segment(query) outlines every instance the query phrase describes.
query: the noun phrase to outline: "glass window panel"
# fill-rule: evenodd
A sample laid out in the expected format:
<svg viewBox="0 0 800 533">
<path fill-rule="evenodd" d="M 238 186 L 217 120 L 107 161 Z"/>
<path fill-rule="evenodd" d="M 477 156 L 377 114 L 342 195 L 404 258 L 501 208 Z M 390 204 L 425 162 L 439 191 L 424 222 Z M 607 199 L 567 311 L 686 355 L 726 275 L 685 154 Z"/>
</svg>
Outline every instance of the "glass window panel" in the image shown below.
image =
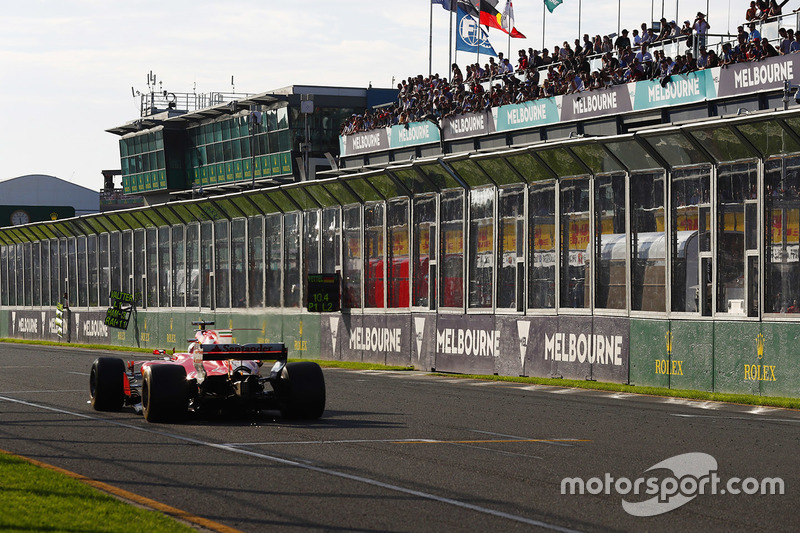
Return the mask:
<svg viewBox="0 0 800 533">
<path fill-rule="evenodd" d="M 98 256 L 97 241 L 97 235 L 89 235 L 87 238 L 87 257 L 88 291 L 88 305 L 95 308 L 99 303 L 98 297 L 99 285 Z"/>
<path fill-rule="evenodd" d="M 439 294 L 440 294 L 440 307 L 451 307 L 458 308 L 464 306 L 463 286 L 464 282 L 464 191 L 460 190 L 444 191 L 440 198 L 441 203 L 440 212 L 441 227 L 440 238 L 441 242 L 439 267 L 441 279 Z"/>
<path fill-rule="evenodd" d="M 40 266 L 41 272 L 41 305 L 46 306 L 54 305 L 51 299 L 51 290 L 50 245 L 50 240 L 45 240 L 41 242 L 41 252 L 40 250 L 41 260 Z M 0 279 L 2 279 L 3 289 L 5 288 L 5 279 L 7 276 L 7 271 L 0 266 Z"/>
<path fill-rule="evenodd" d="M 481 169 L 475 162 L 469 159 L 462 159 L 458 160 L 448 160 L 444 162 L 451 167 L 458 176 L 471 187 L 478 187 L 492 184 L 491 180 Z"/>
<path fill-rule="evenodd" d="M 499 157 L 474 159 L 474 161 L 492 180 L 499 185 L 509 185 L 524 182 L 514 171 L 506 161 Z"/>
<path fill-rule="evenodd" d="M 672 260 L 671 303 L 672 311 L 699 313 L 701 309 L 701 295 L 708 288 L 700 286 L 706 281 L 701 275 L 699 257 L 700 251 L 710 251 L 710 216 L 706 216 L 710 211 L 710 168 L 706 167 L 675 169 L 671 174 L 672 246 Z M 703 310 L 704 315 L 711 315 L 710 300 L 703 298 L 703 303 L 710 306 Z M 706 246 L 701 248 L 701 240 L 706 242 Z"/>
<path fill-rule="evenodd" d="M 664 200 L 665 188 L 663 171 L 647 173 L 633 173 L 630 179 L 631 211 L 631 255 L 632 259 L 631 270 L 631 309 L 638 311 L 666 311 L 665 246 Z"/>
<path fill-rule="evenodd" d="M 800 190 L 800 157 L 795 155 L 782 159 L 771 159 L 765 163 L 765 182 L 766 198 L 764 198 L 766 224 L 764 234 L 766 278 L 764 299 L 765 313 L 799 312 L 795 300 L 800 301 L 800 214 L 800 200 L 797 195 Z"/>
<path fill-rule="evenodd" d="M 262 307 L 265 305 L 264 294 L 264 239 L 263 231 L 264 219 L 260 216 L 248 218 L 248 268 L 249 276 L 248 285 L 249 307 Z"/>
<path fill-rule="evenodd" d="M 498 195 L 498 208 L 497 271 L 496 296 L 497 308 L 523 310 L 524 292 L 525 228 L 524 198 L 525 190 L 522 186 L 513 188 L 500 189 Z"/>
<path fill-rule="evenodd" d="M 13 306 L 17 305 L 17 287 L 18 285 L 16 279 L 17 275 L 16 258 L 16 245 L 12 245 L 6 246 L 8 255 L 8 263 L 7 270 L 9 279 L 8 286 L 8 305 Z"/>
<path fill-rule="evenodd" d="M 529 188 L 529 249 L 528 307 L 535 309 L 551 309 L 555 307 L 556 260 L 558 251 L 556 236 L 556 182 L 551 180 L 532 183 Z"/>
<path fill-rule="evenodd" d="M 32 261 L 31 266 L 32 288 L 32 297 L 33 295 L 32 305 L 37 306 L 42 306 L 41 276 L 41 243 L 37 241 L 31 244 L 31 257 Z"/>
<path fill-rule="evenodd" d="M 369 184 L 366 180 L 362 178 L 352 179 L 346 180 L 346 182 L 359 198 L 365 201 L 379 201 L 383 199 Z"/>
<path fill-rule="evenodd" d="M 186 293 L 185 305 L 188 307 L 198 307 L 200 304 L 200 245 L 199 238 L 200 228 L 199 224 L 191 224 L 186 226 L 185 241 L 185 273 L 183 274 Z"/>
<path fill-rule="evenodd" d="M 338 201 L 321 185 L 313 185 L 305 187 L 306 192 L 312 196 L 321 206 L 326 207 L 337 205 Z"/>
<path fill-rule="evenodd" d="M 214 308 L 226 308 L 230 307 L 230 249 L 229 222 L 226 220 L 219 220 L 214 223 L 214 269 L 215 299 Z"/>
<path fill-rule="evenodd" d="M 342 273 L 344 294 L 342 296 L 343 300 L 342 305 L 347 308 L 361 308 L 361 278 L 363 269 L 361 246 L 361 209 L 359 205 L 344 207 L 343 212 L 343 256 Z"/>
<path fill-rule="evenodd" d="M 645 137 L 645 139 L 667 162 L 671 166 L 694 165 L 709 162 L 704 154 L 694 146 L 688 138 L 680 133 L 674 133 L 670 134 L 662 134 Z"/>
<path fill-rule="evenodd" d="M 585 169 L 565 148 L 556 148 L 537 151 L 537 155 L 549 166 L 556 175 L 560 177 L 581 175 L 586 173 Z"/>
<path fill-rule="evenodd" d="M 186 304 L 186 297 L 187 281 L 186 277 L 185 238 L 184 234 L 185 228 L 182 224 L 171 227 L 172 271 L 172 307 L 184 307 Z"/>
<path fill-rule="evenodd" d="M 280 307 L 282 304 L 282 299 L 283 243 L 283 216 L 279 214 L 268 215 L 265 219 L 266 228 L 265 239 L 265 251 L 266 255 L 265 259 L 266 271 L 266 305 L 270 307 Z"/>
<path fill-rule="evenodd" d="M 301 209 L 308 210 L 316 208 L 317 206 L 313 199 L 301 188 L 297 187 L 282 189 L 287 194 L 299 205 Z"/>
<path fill-rule="evenodd" d="M 246 219 L 242 218 L 236 218 L 231 223 L 231 299 L 230 306 L 237 308 L 247 307 L 247 294 L 248 290 L 246 260 L 247 262 L 246 249 Z"/>
<path fill-rule="evenodd" d="M 333 273 L 337 271 L 339 266 L 341 229 L 340 212 L 339 208 L 328 208 L 323 210 L 322 215 L 322 272 L 327 273 Z"/>
<path fill-rule="evenodd" d="M 449 189 L 461 188 L 461 185 L 438 162 L 427 164 L 420 164 L 417 168 L 421 170 L 432 183 L 440 190 Z"/>
<path fill-rule="evenodd" d="M 622 171 L 624 170 L 617 161 L 606 152 L 600 144 L 584 144 L 582 145 L 573 145 L 570 147 L 572 151 L 584 164 L 590 168 L 592 172 L 596 174 L 608 172 Z"/>
<path fill-rule="evenodd" d="M 158 244 L 156 228 L 147 228 L 145 235 L 145 252 L 146 280 L 142 280 L 145 287 L 143 292 L 146 296 L 146 302 L 145 307 L 158 307 L 159 286 L 158 271 Z"/>
<path fill-rule="evenodd" d="M 493 304 L 494 272 L 494 217 L 495 189 L 491 187 L 471 190 L 469 211 L 470 223 L 469 275 L 468 292 L 468 302 L 470 308 L 491 308 Z"/>
<path fill-rule="evenodd" d="M 301 287 L 300 240 L 300 214 L 297 212 L 284 215 L 285 232 L 284 233 L 284 250 L 285 254 L 284 269 L 284 307 L 300 307 L 301 303 Z"/>
<path fill-rule="evenodd" d="M 364 307 L 369 308 L 384 308 L 385 259 L 384 242 L 384 203 L 366 205 L 364 212 L 364 252 L 365 260 Z"/>
<path fill-rule="evenodd" d="M 360 202 L 360 201 L 344 184 L 337 182 L 329 182 L 323 186 L 343 205 Z"/>
<path fill-rule="evenodd" d="M 214 287 L 212 283 L 213 277 L 213 269 L 214 265 L 213 260 L 214 247 L 213 234 L 213 224 L 210 222 L 203 222 L 200 226 L 200 266 L 201 270 L 200 295 L 200 303 L 201 307 L 212 307 L 212 298 Z"/>
<path fill-rule="evenodd" d="M 690 131 L 689 134 L 693 136 L 719 162 L 733 161 L 755 157 L 759 154 L 754 153 L 744 144 L 739 139 L 729 127 L 719 127 Z"/>
<path fill-rule="evenodd" d="M 121 256 L 122 280 L 122 290 L 133 294 L 140 290 L 140 287 L 135 279 L 135 275 L 133 269 L 133 258 L 132 254 L 134 249 L 134 237 L 132 231 L 124 231 L 122 234 L 122 252 Z"/>
<path fill-rule="evenodd" d="M 435 192 L 435 187 L 413 168 L 406 168 L 402 169 L 390 169 L 393 175 L 409 190 L 414 194 L 419 194 L 429 192 Z"/>
<path fill-rule="evenodd" d="M 245 197 L 236 197 L 231 199 L 232 204 L 234 204 L 238 210 L 245 214 L 246 216 L 251 217 L 256 216 L 261 214 L 260 210 L 251 202 Z"/>
<path fill-rule="evenodd" d="M 634 140 L 626 140 L 628 141 L 610 142 L 606 142 L 605 145 L 630 171 L 639 170 L 660 168 L 661 166 L 657 161 Z"/>
<path fill-rule="evenodd" d="M 400 199 L 387 203 L 387 247 L 386 245 L 388 270 L 387 283 L 387 307 L 392 308 L 409 308 L 410 288 L 409 283 L 410 279 L 409 230 L 409 203 L 407 199 Z"/>
<path fill-rule="evenodd" d="M 214 199 L 214 204 L 219 211 L 225 214 L 217 218 L 234 218 L 243 216 L 238 208 L 231 199 L 227 198 Z"/>
<path fill-rule="evenodd" d="M 414 222 L 412 230 L 414 271 L 414 276 L 412 305 L 425 308 L 432 307 L 435 302 L 435 290 L 436 278 L 435 273 L 436 249 L 436 196 L 431 196 L 414 198 Z"/>
<path fill-rule="evenodd" d="M 157 230 L 158 238 L 158 269 L 159 291 L 159 307 L 169 307 L 171 294 L 172 282 L 172 275 L 170 233 L 170 228 L 166 226 L 162 226 Z"/>
<path fill-rule="evenodd" d="M 297 208 L 285 194 L 280 190 L 275 190 L 265 193 L 277 206 L 280 210 L 284 212 L 288 212 L 296 210 Z"/>
<path fill-rule="evenodd" d="M 308 303 L 307 289 L 308 275 L 311 273 L 317 273 L 321 272 L 320 257 L 320 221 L 321 215 L 319 210 L 307 211 L 303 213 L 303 223 L 304 227 L 303 236 L 303 271 L 302 280 L 304 300 L 303 303 L 306 308 Z"/>
<path fill-rule="evenodd" d="M 56 238 L 50 241 L 50 281 L 51 303 L 54 305 L 59 302 L 63 303 L 64 299 L 63 298 L 64 293 L 61 284 L 61 277 L 59 273 L 60 263 L 59 242 Z M 5 248 L 10 251 L 11 246 Z M 11 274 L 9 270 L 9 278 Z"/>
<path fill-rule="evenodd" d="M 539 180 L 552 178 L 551 172 L 535 157 L 531 153 L 525 152 L 521 152 L 505 156 L 506 161 L 525 179 L 530 182 Z"/>
<path fill-rule="evenodd" d="M 791 135 L 784 130 L 777 122 L 771 120 L 762 122 L 741 124 L 735 127 L 760 151 L 762 155 L 766 156 L 790 153 L 800 151 L 800 147 Z M 791 126 L 796 132 L 800 131 L 800 122 L 796 119 L 789 119 L 785 122 Z"/>
<path fill-rule="evenodd" d="M 84 307 L 88 305 L 88 286 L 87 269 L 88 265 L 87 254 L 87 240 L 85 236 L 79 236 L 77 239 L 77 278 L 78 300 L 78 305 Z M 27 290 L 30 286 L 30 281 L 27 277 L 30 271 L 26 268 L 25 270 L 26 280 L 26 288 Z M 30 305 L 29 291 L 26 290 L 26 298 L 25 304 Z"/>
<path fill-rule="evenodd" d="M 384 198 L 388 199 L 409 194 L 404 190 L 390 177 L 387 174 L 383 173 L 368 178 L 368 180 L 379 192 Z"/>
<path fill-rule="evenodd" d="M 247 197 L 255 203 L 261 211 L 268 214 L 271 213 L 277 213 L 279 210 L 277 206 L 267 197 L 261 193 L 256 193 L 252 194 L 247 194 Z"/>
<path fill-rule="evenodd" d="M 589 292 L 591 285 L 591 271 L 587 266 L 587 255 L 590 251 L 589 247 L 590 230 L 589 205 L 590 195 L 589 178 L 560 180 L 561 244 L 560 250 L 561 272 L 560 306 L 567 308 L 589 308 L 591 304 L 589 296 Z"/>
<path fill-rule="evenodd" d="M 757 312 L 757 309 L 748 309 L 746 287 L 745 229 L 747 225 L 745 205 L 748 200 L 757 200 L 757 164 L 753 162 L 728 165 L 720 165 L 717 176 L 717 313 L 747 314 Z"/>
<path fill-rule="evenodd" d="M 626 182 L 624 174 L 596 176 L 595 183 L 595 307 L 605 309 L 627 309 L 627 267 L 626 262 L 627 254 L 626 231 Z"/>
<path fill-rule="evenodd" d="M 9 246 L 5 245 L 0 246 L 0 304 L 4 306 L 9 305 L 9 273 L 8 262 Z"/>
</svg>

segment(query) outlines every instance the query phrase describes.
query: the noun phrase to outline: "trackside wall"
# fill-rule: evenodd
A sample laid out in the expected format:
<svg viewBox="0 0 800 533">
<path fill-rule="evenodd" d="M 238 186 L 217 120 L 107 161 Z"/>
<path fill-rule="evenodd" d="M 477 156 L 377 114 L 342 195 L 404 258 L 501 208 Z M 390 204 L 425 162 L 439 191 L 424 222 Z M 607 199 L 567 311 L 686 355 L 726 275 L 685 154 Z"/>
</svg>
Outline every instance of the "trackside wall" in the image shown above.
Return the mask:
<svg viewBox="0 0 800 533">
<path fill-rule="evenodd" d="M 426 313 L 370 314 L 324 314 L 264 312 L 212 313 L 138 311 L 132 314 L 127 331 L 104 326 L 105 310 L 72 310 L 69 315 L 67 336 L 60 340 L 55 329 L 55 310 L 0 310 L 0 333 L 4 337 L 73 343 L 183 350 L 195 331 L 190 321 L 214 320 L 218 329 L 232 329 L 235 343 L 285 342 L 292 358 L 335 360 L 409 366 L 428 371 L 591 380 L 678 389 L 788 397 L 800 397 L 800 361 L 795 355 L 800 337 L 800 324 L 784 321 L 722 321 L 679 319 L 645 319 L 620 317 L 475 315 Z"/>
</svg>

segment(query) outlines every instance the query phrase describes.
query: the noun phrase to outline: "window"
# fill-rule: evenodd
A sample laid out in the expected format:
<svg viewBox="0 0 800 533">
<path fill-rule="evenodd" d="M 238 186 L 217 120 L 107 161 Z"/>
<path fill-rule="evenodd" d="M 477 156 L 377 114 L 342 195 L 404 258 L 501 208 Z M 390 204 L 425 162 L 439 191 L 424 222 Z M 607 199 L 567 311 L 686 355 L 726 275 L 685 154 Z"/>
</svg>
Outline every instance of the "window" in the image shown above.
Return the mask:
<svg viewBox="0 0 800 533">
<path fill-rule="evenodd" d="M 78 305 L 84 307 L 88 305 L 88 290 L 87 267 L 87 236 L 79 236 L 77 239 L 77 277 L 78 299 Z M 29 269 L 25 268 L 26 288 L 26 299 L 25 304 L 30 305 L 29 289 L 31 284 L 29 276 Z M 26 255 L 26 262 L 29 262 Z"/>
<path fill-rule="evenodd" d="M 384 242 L 384 203 L 378 203 L 366 206 L 364 212 L 364 234 L 365 276 L 364 292 L 365 308 L 384 308 L 385 257 Z"/>
<path fill-rule="evenodd" d="M 285 230 L 284 235 L 284 249 L 285 253 L 284 264 L 284 307 L 300 307 L 301 303 L 301 282 L 300 278 L 301 274 L 300 253 L 300 213 L 295 212 L 284 215 Z"/>
<path fill-rule="evenodd" d="M 441 274 L 440 295 L 440 307 L 463 307 L 464 303 L 463 293 L 464 259 L 464 190 L 455 190 L 453 191 L 446 191 L 441 194 L 441 206 L 440 210 L 441 228 L 441 246 L 440 253 L 441 261 L 440 270 Z"/>
<path fill-rule="evenodd" d="M 632 285 L 631 298 L 631 310 L 666 312 L 666 280 L 664 202 L 665 189 L 664 184 L 665 176 L 663 171 L 632 174 L 630 179 L 631 203 L 631 281 Z"/>
<path fill-rule="evenodd" d="M 35 306 L 42 306 L 41 281 L 41 241 L 32 242 L 32 265 L 31 263 L 32 278 L 33 286 L 32 284 L 33 299 L 32 304 Z"/>
<path fill-rule="evenodd" d="M 557 245 L 556 234 L 556 197 L 555 193 L 556 187 L 555 181 L 540 181 L 530 185 L 529 192 L 529 268 L 528 291 L 528 307 L 535 309 L 551 309 L 555 307 L 555 292 Z"/>
<path fill-rule="evenodd" d="M 342 271 L 343 283 L 343 307 L 350 308 L 361 308 L 361 275 L 362 271 L 361 250 L 361 209 L 360 204 L 343 208 L 343 244 L 344 242 Z"/>
<path fill-rule="evenodd" d="M 336 272 L 340 262 L 340 238 L 341 230 L 340 211 L 338 207 L 324 209 L 322 215 L 322 271 L 326 273 L 332 273 Z"/>
<path fill-rule="evenodd" d="M 48 306 L 54 305 L 51 299 L 51 285 L 50 250 L 51 240 L 41 241 L 41 282 L 42 300 L 41 305 Z M 2 278 L 3 284 L 2 286 L 5 290 L 5 280 L 7 277 L 7 272 L 4 267 L 4 262 L 3 265 L 0 269 L 0 275 Z"/>
<path fill-rule="evenodd" d="M 283 261 L 282 257 L 283 227 L 283 217 L 279 214 L 267 215 L 265 220 L 266 226 L 266 239 L 265 250 L 266 256 L 265 260 L 266 266 L 266 305 L 270 307 L 280 307 L 282 304 L 282 281 Z"/>
<path fill-rule="evenodd" d="M 225 220 L 217 220 L 214 224 L 214 273 L 215 297 L 214 308 L 226 308 L 230 307 L 230 249 L 229 222 Z"/>
<path fill-rule="evenodd" d="M 164 226 L 157 229 L 158 241 L 158 269 L 159 291 L 159 305 L 162 307 L 169 307 L 171 294 L 172 280 L 172 266 L 170 260 L 170 252 L 171 248 L 170 243 L 170 227 Z"/>
<path fill-rule="evenodd" d="M 248 285 L 249 307 L 263 307 L 265 303 L 264 298 L 264 247 L 263 228 L 264 220 L 262 216 L 248 218 L 248 266 L 249 278 Z"/>
<path fill-rule="evenodd" d="M 600 175 L 595 178 L 595 259 L 595 307 L 605 309 L 627 309 L 627 280 L 626 209 L 626 181 L 624 173 L 611 175 Z"/>
<path fill-rule="evenodd" d="M 388 268 L 387 287 L 388 291 L 387 306 L 391 308 L 405 308 L 409 307 L 410 288 L 409 283 L 409 271 L 410 265 L 409 256 L 409 201 L 405 198 L 390 201 L 387 205 L 387 242 Z"/>
<path fill-rule="evenodd" d="M 108 233 L 104 233 L 99 236 L 98 267 L 98 286 L 99 300 L 95 305 L 99 305 L 103 306 L 107 304 L 108 298 L 110 291 L 110 271 L 109 264 L 110 256 L 109 252 L 110 236 Z"/>
<path fill-rule="evenodd" d="M 87 237 L 87 258 L 88 280 L 88 305 L 92 307 L 98 306 L 98 295 L 99 285 L 98 264 L 97 241 L 97 235 L 92 234 Z"/>
<path fill-rule="evenodd" d="M 187 296 L 186 303 L 187 307 L 198 307 L 200 303 L 201 272 L 200 265 L 200 226 L 197 224 L 192 224 L 186 227 L 186 260 Z"/>
<path fill-rule="evenodd" d="M 522 311 L 524 303 L 524 267 L 525 253 L 524 249 L 525 239 L 524 188 L 520 187 L 499 189 L 498 204 L 498 235 L 496 301 L 498 309 L 512 309 Z"/>
<path fill-rule="evenodd" d="M 307 305 L 307 289 L 308 273 L 320 273 L 320 259 L 319 255 L 320 239 L 320 211 L 305 211 L 303 214 L 303 222 L 304 226 L 303 237 L 303 277 L 302 281 L 304 298 L 304 305 Z"/>
<path fill-rule="evenodd" d="M 709 277 L 701 274 L 701 255 L 710 263 L 710 168 L 702 168 L 677 169 L 672 172 L 671 181 L 672 234 L 671 241 L 672 258 L 671 303 L 671 311 L 697 313 L 702 311 L 704 315 L 711 315 L 711 286 Z"/>
<path fill-rule="evenodd" d="M 480 189 L 474 189 L 470 191 L 470 215 L 469 282 L 469 308 L 491 309 L 493 304 L 494 270 L 494 216 L 495 190 L 492 186 Z"/>
<path fill-rule="evenodd" d="M 800 157 L 795 155 L 784 158 L 768 160 L 765 165 L 765 268 L 765 312 L 772 313 L 800 312 L 796 302 L 800 301 Z"/>
<path fill-rule="evenodd" d="M 246 254 L 246 220 L 242 218 L 234 219 L 231 224 L 231 307 L 241 308 L 247 306 L 247 292 L 248 292 L 246 263 L 247 259 Z"/>
<path fill-rule="evenodd" d="M 756 162 L 719 165 L 717 176 L 717 307 L 716 312 L 754 316 L 758 316 L 757 245 L 757 179 L 758 167 Z M 748 269 L 748 257 L 756 258 Z M 751 278 L 755 283 L 748 289 L 748 282 Z"/>
<path fill-rule="evenodd" d="M 436 263 L 436 196 L 418 197 L 413 200 L 414 210 L 414 223 L 412 227 L 414 274 L 412 305 L 420 307 L 429 307 L 429 303 L 435 305 Z"/>
<path fill-rule="evenodd" d="M 186 294 L 187 284 L 186 275 L 187 271 L 186 267 L 184 234 L 185 228 L 182 224 L 171 227 L 172 249 L 172 307 L 184 307 L 186 304 Z"/>
<path fill-rule="evenodd" d="M 146 307 L 158 307 L 159 286 L 158 269 L 159 264 L 158 251 L 158 233 L 156 228 L 149 228 L 145 230 L 146 253 L 146 279 L 144 292 L 147 298 Z"/>
<path fill-rule="evenodd" d="M 587 267 L 587 257 L 590 235 L 589 200 L 590 191 L 588 178 L 561 179 L 560 186 L 560 229 L 561 233 L 560 262 L 561 266 L 560 307 L 569 308 L 589 308 L 591 303 L 588 296 L 591 285 L 591 271 Z"/>
<path fill-rule="evenodd" d="M 63 272 L 68 272 L 66 277 L 68 278 L 67 285 L 69 288 L 68 300 L 71 306 L 79 305 L 78 284 L 78 279 L 80 274 L 77 270 L 77 266 L 78 262 L 76 257 L 77 253 L 76 250 L 77 246 L 75 237 L 66 239 L 67 250 L 66 259 L 69 268 L 63 268 Z M 22 255 L 22 245 L 17 245 L 17 263 L 19 271 L 17 290 L 18 290 L 17 299 L 18 305 L 24 305 L 22 290 L 23 290 L 23 282 L 21 278 L 21 273 L 23 272 Z"/>
<path fill-rule="evenodd" d="M 213 233 L 213 224 L 209 221 L 201 223 L 200 230 L 200 272 L 201 276 L 200 289 L 200 303 L 201 307 L 215 308 L 213 300 L 214 291 L 213 254 L 214 250 Z"/>
</svg>

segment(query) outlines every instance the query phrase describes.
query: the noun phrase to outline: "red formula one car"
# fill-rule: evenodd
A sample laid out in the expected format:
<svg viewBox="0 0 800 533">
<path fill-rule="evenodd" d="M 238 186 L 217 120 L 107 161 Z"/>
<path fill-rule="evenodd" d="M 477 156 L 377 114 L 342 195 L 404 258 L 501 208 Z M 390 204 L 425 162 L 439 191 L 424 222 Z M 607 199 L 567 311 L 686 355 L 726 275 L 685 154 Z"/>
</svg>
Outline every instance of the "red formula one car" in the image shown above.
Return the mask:
<svg viewBox="0 0 800 533">
<path fill-rule="evenodd" d="M 90 392 L 93 409 L 101 411 L 118 411 L 127 405 L 142 413 L 148 421 L 170 421 L 179 419 L 189 411 L 202 412 L 213 412 L 231 408 L 256 412 L 265 409 L 278 409 L 284 417 L 303 419 L 317 419 L 323 414 L 326 398 L 324 378 L 321 368 L 314 362 L 287 363 L 287 351 L 283 343 L 238 345 L 231 343 L 232 337 L 230 330 L 206 330 L 214 322 L 191 322 L 199 327 L 186 352 L 166 356 L 162 359 L 143 362 L 129 362 L 127 366 L 121 358 L 101 357 L 94 361 L 90 375 Z M 275 360 L 268 375 L 261 375 L 263 360 Z"/>
</svg>

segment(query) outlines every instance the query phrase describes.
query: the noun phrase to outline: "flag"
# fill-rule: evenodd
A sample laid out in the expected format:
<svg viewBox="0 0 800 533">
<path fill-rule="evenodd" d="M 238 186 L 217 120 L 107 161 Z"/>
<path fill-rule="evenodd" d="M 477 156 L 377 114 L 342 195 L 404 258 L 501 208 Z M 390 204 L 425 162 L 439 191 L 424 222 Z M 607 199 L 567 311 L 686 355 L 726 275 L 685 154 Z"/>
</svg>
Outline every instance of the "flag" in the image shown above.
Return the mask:
<svg viewBox="0 0 800 533">
<path fill-rule="evenodd" d="M 507 0 L 506 4 L 501 21 L 502 29 L 510 34 L 514 27 L 514 19 L 513 6 L 511 0 Z"/>
<path fill-rule="evenodd" d="M 450 11 L 456 11 L 457 0 L 432 0 L 432 3 L 441 5 L 445 10 Z"/>
<path fill-rule="evenodd" d="M 561 4 L 564 0 L 544 0 L 544 3 L 548 10 L 549 10 L 551 14 L 557 6 Z"/>
<path fill-rule="evenodd" d="M 463 8 L 462 3 L 458 4 L 457 15 L 456 50 L 477 53 L 484 55 L 497 56 L 495 51 L 489 42 L 487 33 L 481 29 L 476 19 L 467 13 Z"/>
<path fill-rule="evenodd" d="M 503 16 L 496 8 L 497 0 L 471 0 L 467 1 L 459 0 L 459 6 L 463 7 L 468 14 L 479 19 L 480 24 L 498 29 L 507 33 L 512 37 L 517 38 L 524 38 L 526 37 L 513 26 L 513 20 L 510 22 L 511 30 L 506 30 L 503 25 Z"/>
</svg>

